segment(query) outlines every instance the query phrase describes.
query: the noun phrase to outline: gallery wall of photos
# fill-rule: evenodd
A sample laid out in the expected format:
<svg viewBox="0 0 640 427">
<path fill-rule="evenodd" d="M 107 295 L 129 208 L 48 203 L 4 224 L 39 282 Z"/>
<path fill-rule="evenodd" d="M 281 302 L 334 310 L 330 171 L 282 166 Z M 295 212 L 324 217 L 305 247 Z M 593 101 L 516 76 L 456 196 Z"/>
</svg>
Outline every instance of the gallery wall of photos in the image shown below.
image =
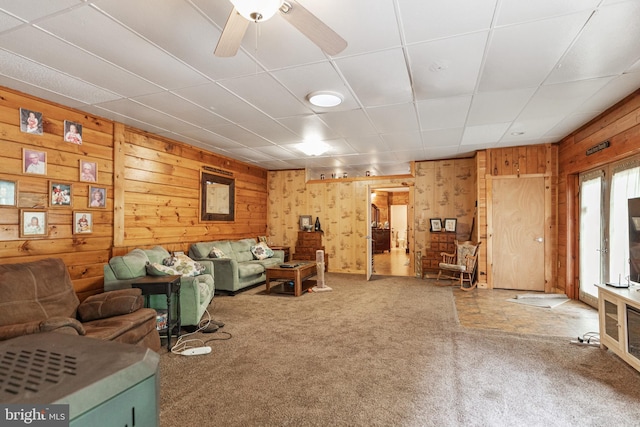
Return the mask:
<svg viewBox="0 0 640 427">
<path fill-rule="evenodd" d="M 78 111 L 0 88 L 0 141 L 3 159 L 0 167 L 0 263 L 22 262 L 49 257 L 62 258 L 68 267 L 77 292 L 93 293 L 102 288 L 103 264 L 109 260 L 113 237 L 113 122 Z"/>
</svg>

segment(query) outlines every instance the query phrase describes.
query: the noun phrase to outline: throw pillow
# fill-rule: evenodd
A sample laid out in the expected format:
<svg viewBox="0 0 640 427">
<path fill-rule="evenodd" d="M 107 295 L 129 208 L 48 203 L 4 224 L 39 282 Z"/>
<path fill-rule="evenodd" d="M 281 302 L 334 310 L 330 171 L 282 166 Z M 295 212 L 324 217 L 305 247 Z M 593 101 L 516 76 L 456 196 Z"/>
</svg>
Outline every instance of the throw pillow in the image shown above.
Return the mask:
<svg viewBox="0 0 640 427">
<path fill-rule="evenodd" d="M 268 246 L 265 242 L 261 242 L 256 245 L 251 246 L 251 251 L 255 258 L 261 260 L 268 258 L 273 257 L 274 253 L 272 249 L 268 247 Z"/>
<path fill-rule="evenodd" d="M 166 266 L 158 263 L 148 263 L 146 266 L 146 270 L 148 275 L 154 276 L 177 275 L 182 274 L 170 266 Z"/>
<path fill-rule="evenodd" d="M 225 256 L 224 252 L 219 249 L 215 247 L 213 247 L 210 252 L 208 256 L 210 258 L 225 258 Z"/>
<path fill-rule="evenodd" d="M 169 257 L 163 260 L 164 267 L 172 269 L 177 272 L 171 274 L 180 274 L 185 277 L 191 277 L 196 276 L 201 274 L 205 271 L 205 267 L 201 264 L 193 260 L 186 255 L 178 255 L 173 257 Z"/>
</svg>

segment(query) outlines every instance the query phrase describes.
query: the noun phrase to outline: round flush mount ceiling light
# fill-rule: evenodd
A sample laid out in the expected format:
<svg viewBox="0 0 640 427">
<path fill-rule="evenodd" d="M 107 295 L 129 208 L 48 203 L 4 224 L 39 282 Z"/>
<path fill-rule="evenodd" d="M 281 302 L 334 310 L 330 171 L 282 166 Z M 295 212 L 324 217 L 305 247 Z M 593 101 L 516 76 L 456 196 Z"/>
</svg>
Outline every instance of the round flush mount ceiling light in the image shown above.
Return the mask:
<svg viewBox="0 0 640 427">
<path fill-rule="evenodd" d="M 256 22 L 265 21 L 269 19 L 277 12 L 284 2 L 284 0 L 230 0 L 234 7 L 238 12 L 241 15 L 248 20 Z"/>
<path fill-rule="evenodd" d="M 322 91 L 320 92 L 313 92 L 306 96 L 308 100 L 313 106 L 328 108 L 337 106 L 341 104 L 343 100 L 342 96 L 340 94 L 333 92 Z"/>
</svg>

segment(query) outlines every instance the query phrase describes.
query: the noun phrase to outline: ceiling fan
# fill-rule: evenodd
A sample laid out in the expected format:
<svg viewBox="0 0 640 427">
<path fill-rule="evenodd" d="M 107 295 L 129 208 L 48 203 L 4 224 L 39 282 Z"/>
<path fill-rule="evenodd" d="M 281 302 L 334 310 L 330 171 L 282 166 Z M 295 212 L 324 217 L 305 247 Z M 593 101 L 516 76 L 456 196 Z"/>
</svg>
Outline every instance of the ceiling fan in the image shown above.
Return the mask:
<svg viewBox="0 0 640 427">
<path fill-rule="evenodd" d="M 330 55 L 336 55 L 346 48 L 347 42 L 324 23 L 294 0 L 230 0 L 234 6 L 228 18 L 219 41 L 215 49 L 214 54 L 219 57 L 233 57 L 237 52 L 250 22 L 257 22 L 266 21 L 278 12 L 288 22 L 300 31 L 326 53 Z"/>
</svg>

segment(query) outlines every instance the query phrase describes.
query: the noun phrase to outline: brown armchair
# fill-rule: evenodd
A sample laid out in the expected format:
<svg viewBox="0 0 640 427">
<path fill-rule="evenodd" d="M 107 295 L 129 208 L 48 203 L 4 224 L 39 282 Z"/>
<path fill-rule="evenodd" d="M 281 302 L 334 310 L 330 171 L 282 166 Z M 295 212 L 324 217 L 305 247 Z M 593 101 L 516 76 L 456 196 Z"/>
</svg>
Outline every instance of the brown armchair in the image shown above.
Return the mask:
<svg viewBox="0 0 640 427">
<path fill-rule="evenodd" d="M 474 289 L 477 285 L 475 274 L 477 263 L 477 259 L 478 249 L 481 243 L 464 242 L 460 243 L 457 240 L 455 246 L 456 249 L 454 253 L 441 252 L 442 260 L 439 264 L 439 271 L 436 283 L 443 277 L 451 279 L 459 280 L 461 290 L 468 291 Z"/>
<path fill-rule="evenodd" d="M 156 351 L 160 349 L 160 340 L 156 325 L 156 313 L 154 309 L 143 308 L 143 299 L 140 289 L 131 289 L 115 291 L 94 295 L 80 303 L 73 288 L 67 268 L 61 259 L 50 258 L 26 263 L 0 265 L 0 341 L 23 335 L 54 331 L 60 333 L 79 335 L 100 339 L 140 345 Z"/>
</svg>

